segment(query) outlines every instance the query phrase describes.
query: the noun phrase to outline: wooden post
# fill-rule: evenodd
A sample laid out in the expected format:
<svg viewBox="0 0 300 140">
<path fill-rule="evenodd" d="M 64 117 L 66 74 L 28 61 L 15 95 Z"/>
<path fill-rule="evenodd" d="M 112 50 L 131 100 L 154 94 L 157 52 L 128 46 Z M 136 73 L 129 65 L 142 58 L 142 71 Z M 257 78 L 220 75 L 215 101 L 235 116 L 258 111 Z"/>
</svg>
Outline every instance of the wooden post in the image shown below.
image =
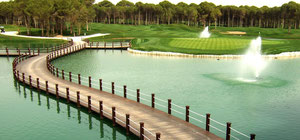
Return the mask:
<svg viewBox="0 0 300 140">
<path fill-rule="evenodd" d="M 18 53 L 19 57 L 21 54 L 20 53 L 20 49 L 18 47 Z"/>
<path fill-rule="evenodd" d="M 189 110 L 190 106 L 186 106 L 186 122 L 189 122 Z"/>
<path fill-rule="evenodd" d="M 7 47 L 6 50 L 7 56 L 9 56 L 9 52 Z"/>
<path fill-rule="evenodd" d="M 80 93 L 81 92 L 77 91 L 77 107 L 80 107 Z"/>
<path fill-rule="evenodd" d="M 127 98 L 127 92 L 126 85 L 123 86 L 124 90 L 124 98 Z"/>
<path fill-rule="evenodd" d="M 100 91 L 104 90 L 102 88 L 102 79 L 99 79 L 99 85 L 100 83 L 99 87 L 100 85 Z"/>
<path fill-rule="evenodd" d="M 255 140 L 255 136 L 257 135 L 253 134 L 250 134 L 250 140 Z"/>
<path fill-rule="evenodd" d="M 144 123 L 142 122 L 140 122 L 140 140 L 144 140 Z"/>
<path fill-rule="evenodd" d="M 155 108 L 155 94 L 153 92 L 151 95 L 152 99 L 151 104 L 152 102 L 152 108 Z"/>
<path fill-rule="evenodd" d="M 116 93 L 114 91 L 114 82 L 112 82 L 112 94 Z"/>
<path fill-rule="evenodd" d="M 103 101 L 99 101 L 99 107 L 100 119 L 103 119 Z"/>
<path fill-rule="evenodd" d="M 58 84 L 55 84 L 56 88 L 56 98 L 59 99 L 59 93 Z"/>
<path fill-rule="evenodd" d="M 81 83 L 80 78 L 80 74 L 78 74 L 78 82 L 79 86 Z"/>
<path fill-rule="evenodd" d="M 116 116 L 115 109 L 117 108 L 113 107 L 112 108 L 112 116 L 113 126 L 117 125 L 116 124 Z"/>
<path fill-rule="evenodd" d="M 40 49 L 38 47 L 38 55 L 40 55 Z"/>
<path fill-rule="evenodd" d="M 231 123 L 229 122 L 227 122 L 226 131 L 226 140 L 230 140 L 231 128 Z"/>
<path fill-rule="evenodd" d="M 17 71 L 17 77 L 20 82 L 20 76 L 19 78 L 20 74 L 19 76 L 19 71 Z"/>
<path fill-rule="evenodd" d="M 49 52 L 48 47 L 46 49 L 48 50 L 46 52 L 48 53 Z"/>
<path fill-rule="evenodd" d="M 65 79 L 64 74 L 64 70 L 62 70 L 62 75 L 63 81 Z"/>
<path fill-rule="evenodd" d="M 129 128 L 130 124 L 130 122 L 129 118 L 130 120 L 130 115 L 128 114 L 126 114 L 126 134 L 129 135 L 130 133 L 130 126 Z"/>
<path fill-rule="evenodd" d="M 89 76 L 89 86 L 91 89 L 92 85 L 91 80 L 91 76 Z"/>
<path fill-rule="evenodd" d="M 137 89 L 137 102 L 140 102 L 140 89 Z"/>
<path fill-rule="evenodd" d="M 33 51 L 33 55 L 35 55 L 35 50 L 33 48 L 32 53 Z"/>
<path fill-rule="evenodd" d="M 49 94 L 48 83 L 48 81 L 45 81 L 46 91 L 47 94 Z"/>
<path fill-rule="evenodd" d="M 91 96 L 88 96 L 88 110 L 90 114 L 91 112 Z"/>
<path fill-rule="evenodd" d="M 58 78 L 59 76 L 58 67 L 57 69 L 56 67 L 56 74 Z"/>
<path fill-rule="evenodd" d="M 31 52 L 29 47 L 28 50 L 29 55 L 31 55 Z"/>
<path fill-rule="evenodd" d="M 69 81 L 72 82 L 72 74 L 73 73 L 69 72 Z"/>
<path fill-rule="evenodd" d="M 37 89 L 40 90 L 39 82 L 39 78 L 36 78 L 37 85 Z"/>
<path fill-rule="evenodd" d="M 206 115 L 206 131 L 208 131 L 209 133 L 210 129 L 210 114 L 208 112 Z"/>
<path fill-rule="evenodd" d="M 171 114 L 171 99 L 168 99 L 168 114 Z"/>
<path fill-rule="evenodd" d="M 22 73 L 23 82 L 25 85 L 25 73 Z"/>
<path fill-rule="evenodd" d="M 156 140 L 160 140 L 161 133 L 160 135 L 160 133 L 156 133 Z"/>
<path fill-rule="evenodd" d="M 31 75 L 29 75 L 29 78 L 30 88 L 32 88 L 32 84 Z"/>
<path fill-rule="evenodd" d="M 67 99 L 67 103 L 71 102 L 70 101 L 69 92 L 69 88 L 67 86 L 66 91 Z"/>
</svg>

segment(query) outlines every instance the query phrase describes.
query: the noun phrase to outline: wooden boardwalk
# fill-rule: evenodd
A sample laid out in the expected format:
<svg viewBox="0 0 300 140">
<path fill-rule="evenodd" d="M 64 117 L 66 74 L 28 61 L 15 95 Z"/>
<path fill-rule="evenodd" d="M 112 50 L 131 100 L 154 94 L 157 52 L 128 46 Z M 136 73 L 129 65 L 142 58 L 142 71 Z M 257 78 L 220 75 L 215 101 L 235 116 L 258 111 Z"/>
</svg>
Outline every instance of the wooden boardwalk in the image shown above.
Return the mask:
<svg viewBox="0 0 300 140">
<path fill-rule="evenodd" d="M 125 122 L 126 122 L 125 114 L 130 114 L 130 131 L 136 135 L 141 137 L 140 131 L 141 129 L 140 122 L 144 123 L 143 129 L 144 133 L 142 137 L 145 139 L 156 139 L 154 135 L 158 132 L 161 134 L 160 139 L 169 140 L 184 140 L 182 139 L 191 140 L 210 140 L 221 139 L 221 138 L 199 127 L 159 110 L 132 100 L 127 99 L 117 95 L 89 87 L 64 80 L 53 75 L 47 68 L 47 57 L 50 53 L 46 53 L 31 57 L 21 62 L 21 58 L 15 61 L 19 60 L 15 67 L 15 74 L 17 79 L 22 82 L 23 81 L 27 84 L 45 91 L 49 88 L 48 92 L 58 95 L 63 98 L 67 98 L 66 91 L 67 87 L 69 90 L 69 96 L 71 101 L 76 102 L 77 92 L 80 91 L 80 104 L 83 106 L 88 107 L 88 96 L 91 96 L 91 109 L 96 112 L 100 113 L 100 106 L 99 101 L 103 101 L 104 109 L 103 107 L 104 116 L 113 120 L 112 115 L 113 113 L 111 108 L 116 107 L 116 123 L 126 128 Z M 24 72 L 24 78 L 22 75 Z M 46 87 L 46 81 L 48 82 Z"/>
</svg>

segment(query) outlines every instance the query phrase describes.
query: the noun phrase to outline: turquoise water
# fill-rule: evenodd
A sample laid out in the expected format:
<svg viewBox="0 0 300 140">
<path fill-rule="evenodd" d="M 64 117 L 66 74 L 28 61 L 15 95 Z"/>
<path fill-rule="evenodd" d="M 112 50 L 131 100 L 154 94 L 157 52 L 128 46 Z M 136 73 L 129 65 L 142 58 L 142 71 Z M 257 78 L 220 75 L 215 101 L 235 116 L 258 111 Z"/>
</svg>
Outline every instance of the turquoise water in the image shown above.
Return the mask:
<svg viewBox="0 0 300 140">
<path fill-rule="evenodd" d="M 0 113 L 1 111 L 0 120 L 0 140 L 35 140 L 39 139 L 44 140 L 70 139 L 74 140 L 91 139 L 101 139 L 105 140 L 110 139 L 138 139 L 134 136 L 127 137 L 126 134 L 125 129 L 121 127 L 113 127 L 111 121 L 106 119 L 100 120 L 98 114 L 89 114 L 85 108 L 78 109 L 75 105 L 66 103 L 66 101 L 62 99 L 58 100 L 51 95 L 47 96 L 44 92 L 38 92 L 20 84 L 13 79 L 11 64 L 12 64 L 13 58 L 0 57 L 0 64 L 2 68 L 0 70 L 0 86 L 1 90 L 0 95 Z"/>
<path fill-rule="evenodd" d="M 86 50 L 81 52 L 58 59 L 53 62 L 56 66 L 65 70 L 66 72 L 71 71 L 75 74 L 79 73 L 85 76 L 91 76 L 95 79 L 102 78 L 105 82 L 110 82 L 114 81 L 116 85 L 122 86 L 126 84 L 128 88 L 133 89 L 140 88 L 142 92 L 148 94 L 155 93 L 157 97 L 166 100 L 171 97 L 173 103 L 184 106 L 189 104 L 192 110 L 196 111 L 202 114 L 211 113 L 212 118 L 223 123 L 232 122 L 232 127 L 245 133 L 246 134 L 255 133 L 258 139 L 296 139 L 300 137 L 300 120 L 299 122 L 300 114 L 299 108 L 300 102 L 300 74 L 299 67 L 300 59 L 286 60 L 274 60 L 270 62 L 265 70 L 261 73 L 261 77 L 256 81 L 242 79 L 239 75 L 240 64 L 240 60 L 221 60 L 184 58 L 143 56 L 130 54 L 125 51 Z M 246 139 L 234 133 L 232 134 L 242 139 Z M 183 116 L 174 112 L 176 116 L 183 118 Z M 212 130 L 220 136 L 225 135 Z M 213 124 L 224 131 L 223 127 Z M 204 124 L 196 124 L 203 128 Z"/>
</svg>

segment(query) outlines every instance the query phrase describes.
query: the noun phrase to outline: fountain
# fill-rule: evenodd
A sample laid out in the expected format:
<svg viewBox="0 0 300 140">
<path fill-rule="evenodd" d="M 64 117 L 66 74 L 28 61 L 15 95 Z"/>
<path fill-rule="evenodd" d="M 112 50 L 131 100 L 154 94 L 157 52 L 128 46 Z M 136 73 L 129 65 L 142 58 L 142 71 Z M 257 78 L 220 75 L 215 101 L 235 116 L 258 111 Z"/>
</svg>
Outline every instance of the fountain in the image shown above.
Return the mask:
<svg viewBox="0 0 300 140">
<path fill-rule="evenodd" d="M 199 37 L 202 38 L 209 38 L 211 34 L 210 35 L 208 27 L 209 26 L 205 27 L 205 29 L 201 32 Z"/>
<path fill-rule="evenodd" d="M 254 75 L 255 79 L 256 80 L 252 80 L 255 81 L 259 78 L 260 74 L 265 67 L 266 65 L 266 63 L 263 58 L 261 54 L 261 47 L 262 41 L 260 35 L 259 37 L 251 41 L 250 46 L 246 53 L 243 57 L 242 59 L 242 63 L 241 63 L 243 68 L 242 72 L 244 73 L 245 72 L 249 74 L 249 69 L 250 71 L 250 76 L 252 79 Z M 243 74 L 242 77 L 245 78 L 245 74 Z"/>
</svg>

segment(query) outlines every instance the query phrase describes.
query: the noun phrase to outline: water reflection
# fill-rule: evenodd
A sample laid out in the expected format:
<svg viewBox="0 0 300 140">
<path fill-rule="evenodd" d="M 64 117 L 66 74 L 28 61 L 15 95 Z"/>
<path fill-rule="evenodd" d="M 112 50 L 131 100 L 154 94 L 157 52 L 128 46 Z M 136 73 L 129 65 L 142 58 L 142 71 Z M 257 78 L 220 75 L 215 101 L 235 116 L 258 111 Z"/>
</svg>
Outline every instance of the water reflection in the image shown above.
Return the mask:
<svg viewBox="0 0 300 140">
<path fill-rule="evenodd" d="M 51 110 L 55 109 L 57 114 L 59 114 L 67 116 L 67 119 L 70 120 L 74 119 L 79 124 L 83 124 L 87 126 L 88 124 L 88 129 L 90 130 L 99 129 L 99 138 L 102 139 L 114 139 L 112 140 L 120 139 L 133 140 L 138 139 L 137 137 L 133 135 L 127 136 L 126 135 L 125 129 L 119 126 L 113 127 L 111 121 L 107 119 L 100 120 L 98 114 L 94 113 L 88 113 L 88 110 L 85 108 L 77 108 L 75 104 L 74 103 L 70 103 L 68 104 L 66 100 L 61 98 L 60 100 L 55 97 L 56 96 L 46 94 L 46 93 L 42 91 L 38 91 L 34 89 L 29 88 L 28 86 L 18 82 L 15 82 L 14 85 L 16 90 L 18 91 L 19 95 L 23 94 L 24 95 L 24 99 L 28 99 L 27 96 L 28 91 L 30 94 L 30 101 L 33 102 L 35 101 L 33 100 L 37 100 L 37 104 L 38 106 L 42 106 L 43 102 L 46 102 L 45 107 L 46 105 L 47 110 Z"/>
</svg>

